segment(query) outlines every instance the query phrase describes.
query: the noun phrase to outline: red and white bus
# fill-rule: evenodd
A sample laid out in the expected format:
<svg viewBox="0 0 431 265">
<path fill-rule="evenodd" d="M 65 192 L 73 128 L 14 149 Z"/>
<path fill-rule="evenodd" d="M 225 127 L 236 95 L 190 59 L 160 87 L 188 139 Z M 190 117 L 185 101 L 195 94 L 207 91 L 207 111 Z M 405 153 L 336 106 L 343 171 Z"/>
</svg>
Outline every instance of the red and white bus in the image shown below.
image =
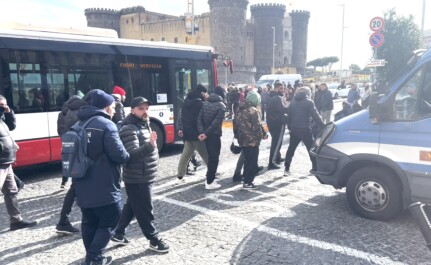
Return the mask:
<svg viewBox="0 0 431 265">
<path fill-rule="evenodd" d="M 17 127 L 12 133 L 20 148 L 17 155 L 16 167 L 59 161 L 61 152 L 61 142 L 57 132 L 57 117 L 63 103 L 71 96 L 76 94 L 80 91 L 85 94 L 92 89 L 99 88 L 110 94 L 115 85 L 122 87 L 128 94 L 124 106 L 129 107 L 132 99 L 137 96 L 144 96 L 154 103 L 150 109 L 152 129 L 158 133 L 158 144 L 162 149 L 165 144 L 170 144 L 176 142 L 175 123 L 178 112 L 187 93 L 199 83 L 207 84 L 212 91 L 216 82 L 215 57 L 211 47 L 174 44 L 162 42 L 152 42 L 117 38 L 116 33 L 105 35 L 111 30 L 99 30 L 105 34 L 92 35 L 96 30 L 89 34 L 83 31 L 55 32 L 55 30 L 36 28 L 0 29 L 0 71 L 2 79 L 0 86 L 0 93 L 6 97 L 9 105 L 15 111 L 17 118 Z"/>
</svg>

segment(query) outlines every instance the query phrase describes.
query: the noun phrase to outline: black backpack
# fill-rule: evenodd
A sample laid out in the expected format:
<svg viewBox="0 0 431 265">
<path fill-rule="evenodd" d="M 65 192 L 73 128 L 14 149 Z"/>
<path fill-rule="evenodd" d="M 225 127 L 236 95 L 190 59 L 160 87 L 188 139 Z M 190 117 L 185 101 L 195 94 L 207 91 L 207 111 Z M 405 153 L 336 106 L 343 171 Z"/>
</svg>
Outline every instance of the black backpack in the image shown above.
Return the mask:
<svg viewBox="0 0 431 265">
<path fill-rule="evenodd" d="M 63 176 L 67 177 L 76 178 L 83 178 L 85 175 L 89 167 L 94 164 L 94 161 L 88 157 L 87 152 L 87 145 L 89 141 L 87 133 L 85 129 L 89 122 L 98 117 L 94 116 L 86 120 L 85 122 L 83 121 L 76 122 L 68 131 L 61 136 L 62 144 L 62 170 Z"/>
</svg>

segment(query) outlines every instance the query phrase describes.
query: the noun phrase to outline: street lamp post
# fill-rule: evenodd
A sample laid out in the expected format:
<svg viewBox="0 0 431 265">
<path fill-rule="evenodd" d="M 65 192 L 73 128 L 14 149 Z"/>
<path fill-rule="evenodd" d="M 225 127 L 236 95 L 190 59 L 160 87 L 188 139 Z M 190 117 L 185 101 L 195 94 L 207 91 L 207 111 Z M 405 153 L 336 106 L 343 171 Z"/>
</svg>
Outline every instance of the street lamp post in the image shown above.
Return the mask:
<svg viewBox="0 0 431 265">
<path fill-rule="evenodd" d="M 345 9 L 345 5 L 344 3 L 341 5 L 343 9 L 342 18 L 342 26 L 341 43 L 341 47 L 340 64 L 340 82 L 342 81 L 343 65 L 343 51 L 344 33 L 344 21 Z"/>
<path fill-rule="evenodd" d="M 275 27 L 272 27 L 273 33 L 272 52 L 272 68 L 276 67 L 275 66 L 275 44 L 276 46 L 275 41 Z"/>
</svg>

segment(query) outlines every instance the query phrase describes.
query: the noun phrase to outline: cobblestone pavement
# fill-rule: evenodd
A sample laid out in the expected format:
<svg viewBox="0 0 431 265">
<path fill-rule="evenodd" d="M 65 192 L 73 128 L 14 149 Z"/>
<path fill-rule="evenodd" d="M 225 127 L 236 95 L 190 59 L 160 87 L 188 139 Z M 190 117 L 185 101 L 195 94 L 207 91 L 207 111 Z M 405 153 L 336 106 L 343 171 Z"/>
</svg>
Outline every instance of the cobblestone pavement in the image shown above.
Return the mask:
<svg viewBox="0 0 431 265">
<path fill-rule="evenodd" d="M 114 264 L 252 264 L 431 264 L 431 255 L 424 245 L 424 240 L 407 211 L 392 221 L 381 222 L 364 219 L 354 214 L 347 204 L 344 191 L 319 184 L 317 180 L 307 174 L 311 166 L 304 145 L 298 148 L 292 167 L 293 175 L 285 178 L 282 170 L 265 171 L 255 179 L 260 188 L 254 191 L 245 191 L 231 181 L 237 157 L 228 150 L 233 135 L 230 129 L 224 129 L 220 167 L 222 189 L 208 192 L 204 188 L 204 168 L 197 171 L 197 175 L 188 178 L 185 184 L 176 185 L 176 167 L 182 149 L 180 145 L 169 147 L 160 159 L 160 176 L 154 188 L 156 226 L 172 248 L 168 254 L 156 254 L 148 249 L 149 244 L 134 221 L 126 233 L 131 242 L 127 247 L 116 247 L 110 244 L 106 250 L 106 255 L 113 255 Z M 2 196 L 0 200 L 0 241 L 0 264 L 80 264 L 85 254 L 80 235 L 58 236 L 54 231 L 65 192 L 60 192 L 60 169 L 58 165 L 17 172 L 27 184 L 19 195 L 21 209 L 24 217 L 38 220 L 39 224 L 32 228 L 10 232 L 8 218 Z M 266 166 L 269 154 L 270 140 L 262 142 L 259 164 Z M 80 225 L 80 209 L 74 206 L 71 218 L 75 225 Z M 287 133 L 282 151 L 287 149 L 288 137 Z"/>
</svg>

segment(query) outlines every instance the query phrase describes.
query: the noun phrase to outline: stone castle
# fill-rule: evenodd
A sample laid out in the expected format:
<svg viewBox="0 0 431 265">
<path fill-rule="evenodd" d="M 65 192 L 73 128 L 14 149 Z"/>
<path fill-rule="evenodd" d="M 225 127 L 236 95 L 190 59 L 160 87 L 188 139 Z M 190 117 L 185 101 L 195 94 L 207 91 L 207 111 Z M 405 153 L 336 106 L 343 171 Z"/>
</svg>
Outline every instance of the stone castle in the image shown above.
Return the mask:
<svg viewBox="0 0 431 265">
<path fill-rule="evenodd" d="M 102 8 L 90 8 L 85 10 L 88 26 L 113 29 L 117 31 L 119 37 L 152 41 L 165 41 L 175 43 L 185 43 L 212 46 L 217 54 L 221 54 L 221 59 L 232 59 L 234 66 L 234 73 L 230 75 L 222 60 L 218 60 L 218 75 L 220 83 L 252 83 L 262 75 L 277 71 L 293 73 L 301 72 L 305 69 L 307 58 L 307 44 L 308 22 L 310 15 L 309 11 L 293 11 L 287 14 L 285 5 L 271 3 L 250 5 L 251 18 L 247 20 L 246 16 L 249 0 L 208 0 L 211 11 L 194 17 L 196 28 L 193 36 L 186 31 L 186 16 L 175 16 L 148 11 L 142 6 L 133 7 L 117 10 Z"/>
</svg>

